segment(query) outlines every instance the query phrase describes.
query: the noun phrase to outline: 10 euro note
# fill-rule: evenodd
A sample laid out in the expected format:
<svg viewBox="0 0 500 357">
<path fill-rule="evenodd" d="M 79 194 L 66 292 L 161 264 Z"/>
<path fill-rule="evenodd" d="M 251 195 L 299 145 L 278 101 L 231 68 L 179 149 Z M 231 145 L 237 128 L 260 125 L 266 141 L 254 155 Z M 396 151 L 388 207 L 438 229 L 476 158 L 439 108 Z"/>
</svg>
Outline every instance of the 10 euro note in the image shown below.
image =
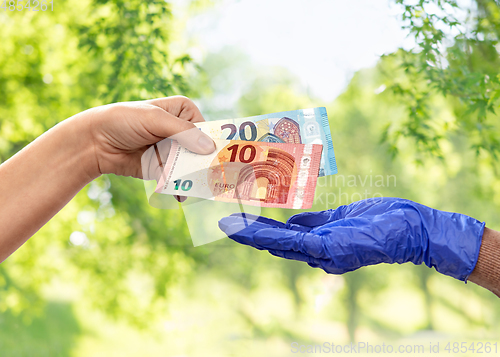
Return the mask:
<svg viewBox="0 0 500 357">
<path fill-rule="evenodd" d="M 207 155 L 196 154 L 180 146 L 176 141 L 172 141 L 169 154 L 155 192 L 163 194 L 192 197 L 266 207 L 305 209 L 312 207 L 321 157 L 322 145 L 314 144 L 293 144 L 262 142 L 253 142 L 237 140 L 214 140 L 217 149 L 211 154 Z"/>
<path fill-rule="evenodd" d="M 278 143 L 301 144 L 318 144 L 323 145 L 323 154 L 320 163 L 320 170 L 317 176 L 325 176 L 332 175 L 337 173 L 337 168 L 332 140 L 327 113 L 324 107 L 315 108 L 281 112 L 237 119 L 228 119 L 196 123 L 194 124 L 213 139 L 239 140 Z"/>
</svg>

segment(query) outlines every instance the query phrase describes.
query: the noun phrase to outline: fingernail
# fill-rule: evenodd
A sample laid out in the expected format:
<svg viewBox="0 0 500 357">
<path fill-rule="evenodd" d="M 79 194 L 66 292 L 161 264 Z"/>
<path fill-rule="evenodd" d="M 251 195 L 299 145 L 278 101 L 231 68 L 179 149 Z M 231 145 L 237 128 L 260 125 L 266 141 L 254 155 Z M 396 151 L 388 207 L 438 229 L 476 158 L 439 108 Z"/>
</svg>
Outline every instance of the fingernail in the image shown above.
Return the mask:
<svg viewBox="0 0 500 357">
<path fill-rule="evenodd" d="M 215 145 L 212 139 L 205 135 L 205 134 L 201 134 L 198 140 L 198 144 L 201 149 L 205 152 L 208 153 L 212 153 L 215 149 Z"/>
</svg>

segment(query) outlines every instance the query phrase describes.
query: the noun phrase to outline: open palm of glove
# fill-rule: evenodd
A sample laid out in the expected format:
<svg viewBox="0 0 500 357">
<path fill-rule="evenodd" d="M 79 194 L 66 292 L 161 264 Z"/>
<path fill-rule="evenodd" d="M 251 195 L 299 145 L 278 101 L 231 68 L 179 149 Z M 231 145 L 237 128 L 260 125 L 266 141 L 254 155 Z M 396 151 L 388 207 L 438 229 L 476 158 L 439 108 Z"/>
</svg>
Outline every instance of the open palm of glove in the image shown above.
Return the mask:
<svg viewBox="0 0 500 357">
<path fill-rule="evenodd" d="M 379 198 L 359 201 L 336 209 L 317 212 L 304 212 L 291 217 L 286 224 L 263 217 L 251 217 L 238 214 L 223 218 L 219 223 L 219 227 L 233 240 L 263 250 L 267 250 L 275 256 L 306 262 L 311 266 L 321 268 L 328 273 L 339 274 L 355 270 L 363 266 L 385 263 L 399 263 L 412 262 L 416 264 L 424 263 L 429 267 L 435 267 L 438 272 L 465 281 L 475 267 L 478 256 L 485 224 L 473 218 L 457 213 L 444 212 L 408 200 L 397 198 Z"/>
</svg>

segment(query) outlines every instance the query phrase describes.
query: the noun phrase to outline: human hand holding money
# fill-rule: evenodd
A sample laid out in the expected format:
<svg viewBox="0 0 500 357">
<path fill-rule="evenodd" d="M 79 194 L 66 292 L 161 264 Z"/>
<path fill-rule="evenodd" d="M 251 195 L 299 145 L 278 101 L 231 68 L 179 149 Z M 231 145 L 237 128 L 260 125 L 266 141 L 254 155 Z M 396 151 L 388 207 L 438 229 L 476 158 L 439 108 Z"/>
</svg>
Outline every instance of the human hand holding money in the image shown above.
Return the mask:
<svg viewBox="0 0 500 357">
<path fill-rule="evenodd" d="M 258 182 L 251 190 L 252 197 L 235 196 L 235 192 L 223 192 L 231 189 L 228 185 L 228 180 L 236 180 L 238 175 L 249 163 L 244 161 L 248 159 L 243 155 L 243 161 L 239 160 L 239 154 L 227 153 L 228 157 L 234 160 L 225 163 L 224 156 L 220 158 L 224 165 L 214 160 L 213 156 L 207 157 L 195 155 L 188 150 L 184 151 L 180 166 L 175 161 L 175 168 L 166 165 L 167 158 L 174 153 L 170 148 L 170 140 L 165 140 L 160 142 L 145 155 L 148 159 L 143 161 L 143 168 L 147 171 L 144 177 L 155 178 L 158 182 L 163 172 L 163 178 L 162 185 L 168 184 L 168 173 L 173 169 L 178 171 L 175 175 L 183 174 L 196 175 L 199 181 L 196 188 L 191 187 L 192 178 L 177 179 L 176 189 L 168 188 L 162 190 L 158 184 L 156 191 L 175 197 L 179 202 L 183 202 L 187 196 L 218 200 L 227 200 L 231 194 L 233 199 L 237 198 L 239 203 L 277 207 L 293 207 L 292 198 L 287 199 L 287 204 L 272 205 L 269 197 L 264 199 L 267 193 L 274 195 L 276 182 L 270 182 L 261 177 L 247 178 L 247 182 L 254 181 Z M 245 156 L 250 149 L 247 146 L 249 142 L 255 143 L 255 147 L 260 147 L 262 143 L 274 143 L 280 145 L 288 144 L 288 147 L 314 144 L 323 145 L 319 160 L 319 170 L 315 176 L 335 174 L 337 170 L 326 110 L 324 107 L 269 114 L 237 119 L 228 119 L 196 123 L 199 130 L 215 139 L 245 140 L 247 144 L 241 143 Z M 297 179 L 298 172 L 291 171 L 280 174 L 287 179 L 281 183 L 291 182 Z M 176 139 L 183 145 L 184 141 L 194 135 L 188 132 L 183 132 L 170 139 Z M 251 172 L 250 176 L 255 176 L 256 171 L 249 167 L 245 172 Z M 314 186 L 312 190 L 308 188 L 308 196 L 314 196 Z M 212 181 L 208 184 L 206 179 L 209 175 L 209 168 Z M 303 191 L 292 191 L 287 192 L 301 195 Z M 169 206 L 176 207 L 174 199 Z M 217 192 L 216 188 L 223 189 Z M 230 184 L 236 185 L 236 181 Z"/>
</svg>

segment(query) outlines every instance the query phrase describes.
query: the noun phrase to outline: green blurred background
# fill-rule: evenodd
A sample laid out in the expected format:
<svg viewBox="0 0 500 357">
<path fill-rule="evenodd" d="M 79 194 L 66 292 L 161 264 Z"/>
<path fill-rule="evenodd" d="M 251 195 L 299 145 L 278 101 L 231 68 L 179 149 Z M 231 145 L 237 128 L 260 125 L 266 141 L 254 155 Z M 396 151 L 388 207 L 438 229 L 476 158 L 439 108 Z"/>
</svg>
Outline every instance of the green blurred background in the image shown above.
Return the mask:
<svg viewBox="0 0 500 357">
<path fill-rule="evenodd" d="M 500 185 L 498 174 L 499 127 L 498 123 L 500 10 L 495 0 L 477 0 L 459 4 L 452 0 L 392 1 L 399 10 L 397 16 L 414 42 L 415 46 L 382 56 L 376 66 L 356 72 L 343 92 L 331 103 L 314 97 L 293 73 L 283 68 L 251 66 L 248 57 L 237 48 L 226 47 L 193 60 L 182 43 L 187 20 L 217 5 L 217 1 L 184 1 L 183 12 L 175 12 L 175 4 L 162 1 L 59 0 L 54 10 L 41 13 L 0 10 L 0 162 L 4 161 L 53 125 L 87 108 L 109 103 L 181 94 L 195 99 L 208 119 L 222 119 L 326 105 L 340 174 L 319 179 L 313 210 L 329 209 L 367 197 L 388 196 L 404 197 L 440 209 L 464 213 L 487 222 L 490 228 L 499 229 Z M 225 239 L 194 249 L 182 210 L 162 210 L 150 207 L 140 180 L 106 175 L 87 186 L 63 210 L 0 267 L 0 356 L 291 356 L 290 345 L 294 340 L 302 344 L 363 342 L 394 344 L 441 342 L 441 352 L 448 341 L 498 341 L 500 306 L 495 295 L 471 283 L 466 285 L 420 265 L 384 265 L 368 267 L 338 277 L 300 263 L 282 260 Z M 248 82 L 230 110 L 215 99 L 238 92 L 242 81 Z M 263 214 L 283 221 L 296 211 L 264 208 Z M 324 33 L 326 47 L 332 34 Z"/>
</svg>

